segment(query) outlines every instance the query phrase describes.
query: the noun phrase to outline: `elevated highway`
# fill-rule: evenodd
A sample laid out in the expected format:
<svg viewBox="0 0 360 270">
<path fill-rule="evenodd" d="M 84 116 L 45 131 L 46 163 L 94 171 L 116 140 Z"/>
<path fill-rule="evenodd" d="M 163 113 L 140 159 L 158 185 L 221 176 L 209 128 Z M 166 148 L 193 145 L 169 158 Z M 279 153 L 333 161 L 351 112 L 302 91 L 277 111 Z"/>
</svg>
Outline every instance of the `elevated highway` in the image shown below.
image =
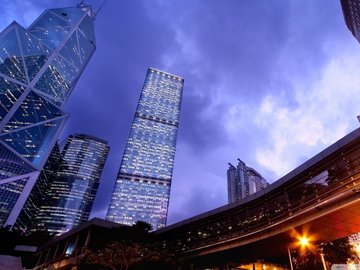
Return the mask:
<svg viewBox="0 0 360 270">
<path fill-rule="evenodd" d="M 297 234 L 307 233 L 312 236 L 314 242 L 325 242 L 341 238 L 360 231 L 360 128 L 352 132 L 324 150 L 269 186 L 264 190 L 236 203 L 230 204 L 169 226 L 156 232 L 160 236 L 173 244 L 183 255 L 206 264 L 218 263 L 222 261 L 227 262 L 233 260 L 243 262 L 269 258 L 284 257 L 287 253 L 287 248 L 292 248 Z"/>
</svg>

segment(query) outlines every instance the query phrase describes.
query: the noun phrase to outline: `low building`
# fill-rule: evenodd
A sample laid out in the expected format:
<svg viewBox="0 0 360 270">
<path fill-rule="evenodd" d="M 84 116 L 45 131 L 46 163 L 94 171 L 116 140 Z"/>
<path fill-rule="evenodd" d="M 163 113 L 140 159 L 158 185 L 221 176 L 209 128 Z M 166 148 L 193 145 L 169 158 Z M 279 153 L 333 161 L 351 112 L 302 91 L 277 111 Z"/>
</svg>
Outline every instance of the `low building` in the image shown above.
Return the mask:
<svg viewBox="0 0 360 270">
<path fill-rule="evenodd" d="M 125 226 L 120 224 L 97 218 L 95 218 L 51 240 L 39 249 L 36 255 L 36 266 L 32 269 L 36 270 L 49 269 L 55 270 L 58 269 L 65 270 L 70 269 L 72 270 L 77 269 L 77 266 L 85 255 L 87 249 L 96 249 L 110 240 L 108 236 L 111 235 L 111 229 L 114 229 Z"/>
</svg>

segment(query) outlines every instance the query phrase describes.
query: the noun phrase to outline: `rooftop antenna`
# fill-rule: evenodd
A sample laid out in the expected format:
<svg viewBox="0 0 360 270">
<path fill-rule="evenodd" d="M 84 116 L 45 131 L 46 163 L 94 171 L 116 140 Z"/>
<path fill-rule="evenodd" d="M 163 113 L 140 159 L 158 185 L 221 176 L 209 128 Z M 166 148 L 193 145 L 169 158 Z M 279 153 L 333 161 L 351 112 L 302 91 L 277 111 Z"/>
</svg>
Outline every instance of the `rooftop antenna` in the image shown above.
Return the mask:
<svg viewBox="0 0 360 270">
<path fill-rule="evenodd" d="M 104 0 L 98 9 L 95 13 L 95 18 L 97 15 L 101 10 L 105 4 L 106 4 L 107 0 Z M 82 1 L 83 3 L 83 0 Z"/>
<path fill-rule="evenodd" d="M 103 1 L 100 6 L 96 12 L 92 12 L 92 16 L 94 20 L 95 20 L 95 19 L 97 15 L 101 10 L 105 4 L 106 4 L 107 0 L 103 0 Z M 77 5 L 78 7 L 87 6 L 84 2 L 85 2 L 85 0 L 81 0 L 79 4 Z"/>
</svg>

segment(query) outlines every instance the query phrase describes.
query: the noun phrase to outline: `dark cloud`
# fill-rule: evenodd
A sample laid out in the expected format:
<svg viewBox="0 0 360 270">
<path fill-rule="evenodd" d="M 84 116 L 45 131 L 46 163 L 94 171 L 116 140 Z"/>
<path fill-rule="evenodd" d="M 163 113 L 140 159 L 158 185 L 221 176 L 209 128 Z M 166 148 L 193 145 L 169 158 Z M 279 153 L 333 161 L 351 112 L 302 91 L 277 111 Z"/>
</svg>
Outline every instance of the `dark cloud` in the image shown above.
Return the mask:
<svg viewBox="0 0 360 270">
<path fill-rule="evenodd" d="M 219 198 L 223 198 L 224 196 L 220 190 L 214 190 L 209 187 L 194 187 L 191 191 L 186 198 L 185 202 L 172 208 L 170 205 L 171 216 L 169 214 L 168 223 L 170 224 L 189 218 L 195 215 L 200 214 L 211 209 L 217 208 L 219 205 Z"/>
<path fill-rule="evenodd" d="M 248 1 L 230 0 L 225 1 L 211 0 L 144 0 L 140 1 L 123 0 L 119 1 L 108 1 L 97 17 L 95 23 L 97 49 L 74 90 L 65 108 L 71 115 L 61 137 L 65 138 L 71 133 L 87 133 L 107 140 L 111 148 L 92 215 L 104 216 L 112 190 L 147 68 L 151 66 L 183 77 L 185 82 L 170 207 L 169 219 L 171 223 L 226 203 L 226 176 L 227 162 L 235 162 L 238 157 L 273 180 L 275 176 L 273 172 L 258 167 L 255 151 L 262 143 L 271 144 L 270 132 L 254 122 L 257 110 L 266 96 L 270 94 L 279 97 L 279 104 L 291 109 L 298 108 L 294 90 L 295 79 L 305 81 L 310 84 L 319 77 L 323 67 L 332 59 L 332 48 L 344 46 L 342 37 L 347 34 L 338 0 L 298 1 L 266 0 Z M 43 9 L 62 6 L 74 6 L 78 1 L 38 1 L 17 1 L 1 3 L 0 8 L 13 10 L 22 22 Z M 98 8 L 102 1 L 86 1 Z"/>
</svg>

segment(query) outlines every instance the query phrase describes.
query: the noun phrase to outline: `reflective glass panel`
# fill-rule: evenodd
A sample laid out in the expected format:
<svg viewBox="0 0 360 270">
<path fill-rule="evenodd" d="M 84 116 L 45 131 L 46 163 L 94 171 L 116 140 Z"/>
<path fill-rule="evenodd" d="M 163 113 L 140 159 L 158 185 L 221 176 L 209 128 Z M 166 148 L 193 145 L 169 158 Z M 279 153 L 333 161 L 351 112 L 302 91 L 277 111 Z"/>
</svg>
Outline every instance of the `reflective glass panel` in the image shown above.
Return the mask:
<svg viewBox="0 0 360 270">
<path fill-rule="evenodd" d="M 40 69 L 46 62 L 51 52 L 48 48 L 39 42 L 38 39 L 27 32 L 22 28 L 18 27 L 20 41 L 21 43 L 28 74 L 30 81 L 33 79 Z"/>
<path fill-rule="evenodd" d="M 48 9 L 29 29 L 29 31 L 50 48 L 55 49 L 63 42 L 67 34 L 71 29 L 70 24 L 65 20 L 59 17 L 53 13 Z"/>
<path fill-rule="evenodd" d="M 20 106 L 4 128 L 4 132 L 8 132 L 15 129 L 34 124 L 57 117 L 62 115 L 60 109 L 56 107 L 35 93 L 31 91 L 21 104 Z"/>
<path fill-rule="evenodd" d="M 79 29 L 84 36 L 89 40 L 91 44 L 95 45 L 95 37 L 94 33 L 93 20 L 88 16 L 86 16 L 79 26 Z"/>
<path fill-rule="evenodd" d="M 28 178 L 23 178 L 25 179 L 21 179 L 3 184 L 0 184 L 0 226 L 4 225 L 10 213 L 15 205 L 25 186 L 27 182 Z"/>
<path fill-rule="evenodd" d="M 61 124 L 64 119 L 60 119 L 54 121 L 32 127 L 7 134 L 1 136 L 2 141 L 33 163 L 34 166 L 40 165 L 38 164 L 43 161 L 44 157 L 44 153 L 51 149 L 51 144 L 57 131 Z"/>
<path fill-rule="evenodd" d="M 0 40 L 0 73 L 4 74 L 22 82 L 27 82 L 25 71 L 22 60 L 22 57 L 16 34 L 16 27 L 13 27 L 6 35 L 2 35 L 2 37 Z"/>
<path fill-rule="evenodd" d="M 80 47 L 80 59 L 82 64 L 86 63 L 95 49 L 94 44 L 84 36 L 79 32 L 81 31 L 76 31 L 78 32 L 78 36 Z"/>
<path fill-rule="evenodd" d="M 52 12 L 56 14 L 60 17 L 68 22 L 72 25 L 76 25 L 79 21 L 84 16 L 85 12 L 78 8 L 73 8 L 69 7 L 71 8 L 65 8 L 53 9 Z"/>
<path fill-rule="evenodd" d="M 59 71 L 55 65 L 57 60 L 54 60 L 53 64 L 49 66 L 41 77 L 35 85 L 36 89 L 49 95 L 52 99 L 55 104 L 61 106 L 65 99 L 70 89 L 70 85 L 65 81 L 65 79 Z"/>
<path fill-rule="evenodd" d="M 80 67 L 81 65 L 80 58 L 80 54 L 78 46 L 78 42 L 76 34 L 76 31 L 75 31 L 68 40 L 60 52 L 61 55 L 77 67 Z"/>
<path fill-rule="evenodd" d="M 0 77 L 0 120 L 2 120 L 13 106 L 24 91 L 25 89 L 24 87 Z"/>
</svg>

